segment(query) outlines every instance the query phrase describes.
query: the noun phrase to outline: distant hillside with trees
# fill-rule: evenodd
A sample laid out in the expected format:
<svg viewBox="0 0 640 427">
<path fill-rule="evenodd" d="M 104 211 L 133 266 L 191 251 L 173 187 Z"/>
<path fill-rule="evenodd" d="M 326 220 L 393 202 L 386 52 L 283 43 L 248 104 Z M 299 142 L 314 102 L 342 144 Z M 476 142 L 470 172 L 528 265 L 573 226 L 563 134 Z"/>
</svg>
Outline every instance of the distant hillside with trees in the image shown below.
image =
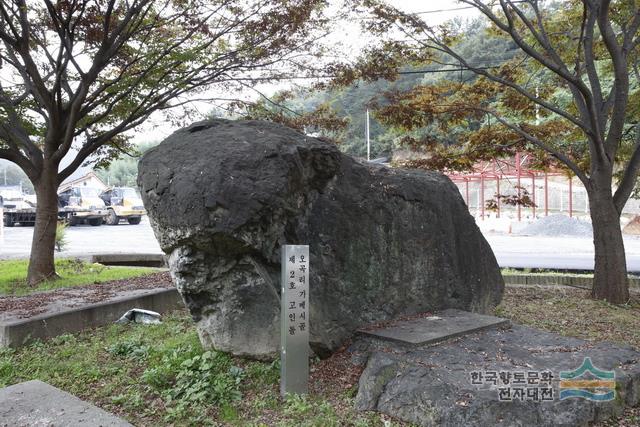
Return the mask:
<svg viewBox="0 0 640 427">
<path fill-rule="evenodd" d="M 128 155 L 122 155 L 119 159 L 112 161 L 106 168 L 97 168 L 95 171 L 99 178 L 106 184 L 110 186 L 115 186 L 136 187 L 137 173 L 137 167 L 140 157 L 149 149 L 159 144 L 160 141 L 156 141 L 139 144 L 133 152 Z"/>
<path fill-rule="evenodd" d="M 421 64 L 408 64 L 401 70 L 399 78 L 395 81 L 379 80 L 371 82 L 360 81 L 348 87 L 317 92 L 306 90 L 299 90 L 289 99 L 281 103 L 287 108 L 295 112 L 308 113 L 323 105 L 330 107 L 338 117 L 346 118 L 348 124 L 344 129 L 337 131 L 318 130 L 322 134 L 335 140 L 344 152 L 357 157 L 366 157 L 365 131 L 366 109 L 371 108 L 370 126 L 371 158 L 388 156 L 395 150 L 401 148 L 411 148 L 409 135 L 421 139 L 428 138 L 443 144 L 453 144 L 456 139 L 451 130 L 442 133 L 437 123 L 409 131 L 383 124 L 373 111 L 387 104 L 396 94 L 408 91 L 415 87 L 446 81 L 469 83 L 477 79 L 477 75 L 468 70 L 460 70 L 460 67 L 443 57 L 427 65 Z M 457 48 L 468 57 L 470 62 L 479 67 L 494 67 L 514 58 L 517 51 L 514 41 L 504 38 L 486 38 L 486 20 L 480 18 L 469 21 L 456 20 L 452 23 L 454 30 L 461 36 Z M 272 110 L 279 108 L 262 101 L 264 107 Z M 467 127 L 480 127 L 478 123 L 468 122 Z"/>
</svg>

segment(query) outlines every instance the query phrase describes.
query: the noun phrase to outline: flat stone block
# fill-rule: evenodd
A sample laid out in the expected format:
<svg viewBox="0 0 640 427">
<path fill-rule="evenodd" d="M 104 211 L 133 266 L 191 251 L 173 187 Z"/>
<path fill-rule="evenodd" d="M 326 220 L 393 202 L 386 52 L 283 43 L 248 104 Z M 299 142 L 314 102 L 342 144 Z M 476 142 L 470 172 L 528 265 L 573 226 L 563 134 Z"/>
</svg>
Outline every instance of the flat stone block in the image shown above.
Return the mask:
<svg viewBox="0 0 640 427">
<path fill-rule="evenodd" d="M 0 389 L 0 425 L 5 426 L 18 427 L 81 426 L 128 427 L 132 425 L 124 420 L 51 385 L 37 380 L 33 380 Z"/>
<path fill-rule="evenodd" d="M 373 337 L 378 339 L 412 345 L 421 345 L 432 344 L 487 329 L 502 327 L 508 327 L 510 324 L 509 320 L 493 316 L 479 314 L 453 309 L 448 309 L 431 316 L 409 320 L 396 322 L 389 326 L 376 329 L 359 329 L 357 334 Z"/>
</svg>

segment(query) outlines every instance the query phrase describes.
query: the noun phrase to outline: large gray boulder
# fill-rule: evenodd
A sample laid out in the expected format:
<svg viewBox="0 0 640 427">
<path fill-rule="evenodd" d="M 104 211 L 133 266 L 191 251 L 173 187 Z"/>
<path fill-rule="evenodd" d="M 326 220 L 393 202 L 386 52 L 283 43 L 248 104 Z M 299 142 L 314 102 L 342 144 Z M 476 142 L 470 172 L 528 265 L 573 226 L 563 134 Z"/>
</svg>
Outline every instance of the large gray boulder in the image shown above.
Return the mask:
<svg viewBox="0 0 640 427">
<path fill-rule="evenodd" d="M 310 320 L 312 349 L 321 356 L 340 347 L 359 326 L 411 314 L 450 307 L 487 313 L 502 299 L 503 281 L 493 253 L 469 213 L 455 185 L 442 174 L 390 168 L 361 163 L 339 152 L 335 145 L 268 122 L 215 120 L 197 123 L 174 133 L 157 147 L 147 152 L 140 162 L 138 181 L 154 232 L 163 250 L 168 254 L 172 277 L 193 317 L 203 345 L 239 355 L 266 358 L 276 355 L 279 347 L 280 246 L 286 243 L 310 245 Z"/>
</svg>

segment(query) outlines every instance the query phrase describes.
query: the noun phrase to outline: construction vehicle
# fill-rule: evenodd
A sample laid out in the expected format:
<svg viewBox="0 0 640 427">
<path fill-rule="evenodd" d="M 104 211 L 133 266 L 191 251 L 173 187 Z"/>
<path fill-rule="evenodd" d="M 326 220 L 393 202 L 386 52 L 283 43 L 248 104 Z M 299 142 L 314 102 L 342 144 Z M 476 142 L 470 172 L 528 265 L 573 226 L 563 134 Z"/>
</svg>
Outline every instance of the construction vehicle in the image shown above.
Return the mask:
<svg viewBox="0 0 640 427">
<path fill-rule="evenodd" d="M 4 206 L 3 217 L 4 226 L 9 227 L 13 227 L 16 223 L 25 226 L 32 226 L 35 224 L 36 214 L 35 202 L 34 197 L 30 197 L 24 194 L 20 186 L 6 186 L 0 188 L 0 197 L 2 198 Z"/>
<path fill-rule="evenodd" d="M 105 220 L 106 224 L 111 225 L 117 225 L 122 220 L 126 220 L 130 225 L 140 224 L 142 216 L 146 214 L 140 195 L 136 189 L 129 187 L 113 187 L 105 190 L 100 194 L 100 198 L 104 201 L 108 211 Z"/>
<path fill-rule="evenodd" d="M 59 214 L 59 218 L 67 221 L 68 224 L 72 226 L 83 223 L 86 223 L 92 226 L 98 226 L 102 224 L 107 214 L 107 210 L 104 202 L 100 197 L 100 189 L 87 186 L 74 186 L 66 189 L 58 194 Z"/>
</svg>

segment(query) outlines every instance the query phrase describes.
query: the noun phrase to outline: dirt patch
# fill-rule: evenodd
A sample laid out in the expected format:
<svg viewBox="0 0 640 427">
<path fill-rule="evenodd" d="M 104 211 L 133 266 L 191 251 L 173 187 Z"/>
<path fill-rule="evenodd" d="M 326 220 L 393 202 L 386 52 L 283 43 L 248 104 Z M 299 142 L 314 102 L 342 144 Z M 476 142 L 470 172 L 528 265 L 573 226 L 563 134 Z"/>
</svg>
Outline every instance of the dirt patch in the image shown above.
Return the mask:
<svg viewBox="0 0 640 427">
<path fill-rule="evenodd" d="M 613 305 L 603 301 L 597 301 L 590 298 L 590 291 L 565 287 L 517 286 L 507 286 L 503 300 L 497 311 L 499 316 L 508 318 L 517 323 L 564 335 L 595 341 L 608 341 L 623 345 L 630 345 L 640 350 L 640 295 L 633 293 L 631 299 L 626 305 Z"/>
<path fill-rule="evenodd" d="M 0 313 L 10 314 L 20 318 L 28 318 L 46 312 L 48 307 L 56 302 L 73 300 L 75 302 L 68 306 L 72 307 L 101 302 L 114 296 L 119 292 L 141 289 L 168 288 L 174 287 L 168 272 L 160 272 L 144 276 L 106 282 L 96 283 L 91 285 L 57 289 L 50 291 L 39 292 L 24 296 L 0 296 Z"/>
<path fill-rule="evenodd" d="M 364 366 L 355 365 L 352 361 L 352 354 L 343 347 L 328 358 L 320 361 L 311 367 L 310 378 L 310 391 L 315 394 L 332 396 L 336 397 L 342 394 L 347 393 L 351 390 L 357 385 Z"/>
</svg>

